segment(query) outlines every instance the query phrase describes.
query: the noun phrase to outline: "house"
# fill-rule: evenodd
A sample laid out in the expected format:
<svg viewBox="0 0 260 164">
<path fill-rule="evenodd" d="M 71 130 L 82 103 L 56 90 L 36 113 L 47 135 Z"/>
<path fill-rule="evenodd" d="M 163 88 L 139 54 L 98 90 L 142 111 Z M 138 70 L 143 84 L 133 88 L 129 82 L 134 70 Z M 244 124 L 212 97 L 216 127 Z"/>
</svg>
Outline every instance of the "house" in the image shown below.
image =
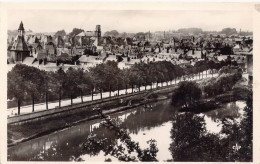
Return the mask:
<svg viewBox="0 0 260 164">
<path fill-rule="evenodd" d="M 186 53 L 188 57 L 189 56 L 190 56 L 194 58 L 199 58 L 197 59 L 201 58 L 201 51 L 191 50 Z"/>
<path fill-rule="evenodd" d="M 30 56 L 30 52 L 27 44 L 25 41 L 24 36 L 24 30 L 25 32 L 23 24 L 21 21 L 19 28 L 18 29 L 18 34 L 15 40 L 14 41 L 14 42 L 9 51 L 10 51 L 10 55 L 13 60 L 15 63 L 19 62 L 23 62 L 23 61 L 25 58 Z"/>
<path fill-rule="evenodd" d="M 90 67 L 97 66 L 95 65 L 99 64 L 103 63 L 103 58 L 99 58 L 98 56 L 89 56 L 83 55 L 78 59 L 83 68 L 87 68 L 86 69 Z"/>
<path fill-rule="evenodd" d="M 47 52 L 47 54 L 57 54 L 56 48 L 55 44 L 51 41 L 49 42 L 45 45 L 45 48 Z"/>
</svg>

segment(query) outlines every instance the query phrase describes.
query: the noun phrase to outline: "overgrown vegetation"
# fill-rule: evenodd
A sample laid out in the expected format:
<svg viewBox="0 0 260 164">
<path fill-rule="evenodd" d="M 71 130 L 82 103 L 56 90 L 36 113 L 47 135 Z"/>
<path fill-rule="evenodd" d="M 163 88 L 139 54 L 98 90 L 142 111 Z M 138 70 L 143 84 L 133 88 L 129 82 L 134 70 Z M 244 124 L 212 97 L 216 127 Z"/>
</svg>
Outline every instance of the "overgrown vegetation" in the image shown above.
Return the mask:
<svg viewBox="0 0 260 164">
<path fill-rule="evenodd" d="M 213 162 L 220 161 L 233 161 L 247 162 L 252 161 L 252 119 L 252 91 L 247 97 L 247 104 L 244 110 L 244 114 L 242 118 L 241 122 L 229 117 L 221 120 L 223 126 L 221 132 L 218 134 L 214 134 L 207 132 L 205 125 L 205 121 L 203 117 L 192 113 L 178 113 L 174 116 L 172 121 L 173 127 L 171 133 L 172 142 L 169 149 L 172 155 L 173 161 L 208 161 L 206 162 L 215 161 Z"/>
</svg>

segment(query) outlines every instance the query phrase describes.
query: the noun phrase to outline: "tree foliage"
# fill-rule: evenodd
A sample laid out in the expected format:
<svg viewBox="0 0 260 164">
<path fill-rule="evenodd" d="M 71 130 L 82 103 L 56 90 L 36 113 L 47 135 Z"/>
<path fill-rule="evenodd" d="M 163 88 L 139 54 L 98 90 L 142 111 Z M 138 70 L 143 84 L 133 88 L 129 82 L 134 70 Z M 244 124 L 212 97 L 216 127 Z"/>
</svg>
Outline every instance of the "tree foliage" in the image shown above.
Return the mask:
<svg viewBox="0 0 260 164">
<path fill-rule="evenodd" d="M 71 32 L 68 34 L 72 37 L 79 34 L 80 33 L 84 31 L 83 29 L 77 28 L 73 28 L 72 32 Z"/>
<path fill-rule="evenodd" d="M 31 67 L 20 64 L 18 64 L 11 70 L 13 71 L 8 72 L 7 77 L 8 81 L 7 82 L 7 95 L 8 99 L 12 99 L 14 98 L 18 99 L 23 100 L 31 99 L 33 94 L 36 101 L 44 97 L 43 96 L 42 94 L 46 91 L 48 83 L 47 74 L 45 71 L 42 71 L 34 67 Z"/>
<path fill-rule="evenodd" d="M 139 143 L 132 140 L 129 134 L 126 129 L 120 128 L 120 122 L 115 120 L 116 119 L 111 119 L 101 113 L 101 117 L 105 120 L 102 124 L 102 126 L 103 126 L 111 131 L 115 131 L 115 139 L 120 141 L 113 144 L 107 144 L 107 142 L 111 142 L 107 139 L 100 139 L 94 134 L 89 135 L 85 143 L 84 144 L 84 150 L 85 150 L 90 154 L 94 152 L 99 152 L 100 150 L 104 151 L 106 155 L 110 154 L 110 155 L 115 157 L 120 161 L 128 162 L 133 161 L 158 161 L 156 158 L 158 150 L 157 146 L 156 141 L 152 139 L 146 142 L 149 144 L 149 148 L 143 149 L 141 149 Z M 133 155 L 136 153 L 138 155 Z"/>
<path fill-rule="evenodd" d="M 66 33 L 64 29 L 62 30 L 60 30 L 55 33 L 55 36 L 63 36 L 61 37 L 66 36 Z"/>
<path fill-rule="evenodd" d="M 193 33 L 195 35 L 200 34 L 198 33 L 203 33 L 203 30 L 200 28 L 180 28 L 182 29 L 178 29 L 178 32 L 186 34 Z"/>
<path fill-rule="evenodd" d="M 46 92 L 48 92 L 48 97 L 49 101 L 55 100 L 59 100 L 60 90 L 62 98 L 76 97 L 82 94 L 89 94 L 93 88 L 97 91 L 114 91 L 118 89 L 122 89 L 147 85 L 154 83 L 173 81 L 173 80 L 185 75 L 191 75 L 213 68 L 212 65 L 207 62 L 200 62 L 194 66 L 191 66 L 184 68 L 167 61 L 152 62 L 144 63 L 145 62 L 138 63 L 127 69 L 122 70 L 118 68 L 118 63 L 120 60 L 118 62 L 110 61 L 98 65 L 88 70 L 70 68 L 65 72 L 61 69 L 55 72 L 48 72 L 32 67 L 21 64 L 17 64 L 8 74 L 8 99 L 18 99 L 24 102 L 24 104 L 30 104 L 31 102 L 32 96 L 34 96 L 36 102 L 44 102 Z M 219 68 L 215 63 L 214 68 Z M 227 64 L 225 62 L 219 66 Z M 222 69 L 224 74 L 225 70 L 226 69 Z"/>
<path fill-rule="evenodd" d="M 219 33 L 223 34 L 227 34 L 225 35 L 229 36 L 233 34 L 237 34 L 237 32 L 235 28 L 226 28 L 222 29 L 223 30 Z"/>
<path fill-rule="evenodd" d="M 201 90 L 196 82 L 186 81 L 179 83 L 179 85 L 177 89 L 174 92 L 172 96 L 172 104 L 174 105 L 178 105 L 183 106 L 183 104 L 186 108 L 193 105 L 200 99 L 202 94 Z"/>
<path fill-rule="evenodd" d="M 247 104 L 244 109 L 244 114 L 240 123 L 234 119 L 229 117 L 226 117 L 221 120 L 222 125 L 223 124 L 221 132 L 217 134 L 207 132 L 205 124 L 204 116 L 198 115 L 191 113 L 177 113 L 173 118 L 172 124 L 171 135 L 172 142 L 169 149 L 171 152 L 173 161 L 192 162 L 229 162 L 227 161 L 233 162 L 237 161 L 242 162 L 248 162 L 252 161 L 252 140 L 253 136 L 252 127 L 252 91 L 247 98 Z"/>
<path fill-rule="evenodd" d="M 104 36 L 110 36 L 115 37 L 119 36 L 119 32 L 116 30 L 111 30 L 113 31 L 108 31 L 104 33 Z"/>
<path fill-rule="evenodd" d="M 218 78 L 213 78 L 209 81 L 203 86 L 203 90 L 206 94 L 207 96 L 212 97 L 210 96 L 215 96 L 223 93 L 227 91 L 230 91 L 235 84 L 242 78 L 242 76 L 241 72 L 238 72 L 234 73 L 224 73 L 217 77 Z"/>
</svg>

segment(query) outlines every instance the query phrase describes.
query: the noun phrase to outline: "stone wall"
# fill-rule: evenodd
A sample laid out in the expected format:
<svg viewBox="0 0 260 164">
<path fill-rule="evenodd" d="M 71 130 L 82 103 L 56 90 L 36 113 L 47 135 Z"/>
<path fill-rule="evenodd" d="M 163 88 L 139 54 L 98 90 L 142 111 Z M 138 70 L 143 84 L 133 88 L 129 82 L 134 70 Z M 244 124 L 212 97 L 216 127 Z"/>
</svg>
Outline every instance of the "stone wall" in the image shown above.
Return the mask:
<svg viewBox="0 0 260 164">
<path fill-rule="evenodd" d="M 34 113 L 23 114 L 11 117 L 8 118 L 8 124 L 21 124 L 34 121 L 41 120 L 54 117 L 61 116 L 65 116 L 70 115 L 76 113 L 82 112 L 87 110 L 91 110 L 96 106 L 102 107 L 112 105 L 117 103 L 120 101 L 127 101 L 131 99 L 135 99 L 140 98 L 147 94 L 148 90 L 144 92 L 139 92 L 131 94 L 125 95 L 121 95 L 116 97 L 106 98 L 98 100 L 90 101 L 82 103 L 74 104 L 58 108 L 51 109 L 42 111 L 32 112 Z"/>
</svg>

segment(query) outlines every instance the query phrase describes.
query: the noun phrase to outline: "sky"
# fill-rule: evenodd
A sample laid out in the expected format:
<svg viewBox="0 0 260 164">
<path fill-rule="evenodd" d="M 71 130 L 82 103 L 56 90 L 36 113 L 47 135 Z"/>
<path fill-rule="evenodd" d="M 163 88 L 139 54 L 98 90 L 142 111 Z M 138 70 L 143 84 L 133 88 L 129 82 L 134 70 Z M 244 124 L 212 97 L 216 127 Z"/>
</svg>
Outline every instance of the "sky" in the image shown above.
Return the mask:
<svg viewBox="0 0 260 164">
<path fill-rule="evenodd" d="M 55 32 L 64 29 L 67 33 L 71 32 L 73 28 L 81 28 L 87 31 L 91 31 L 94 30 L 97 24 L 101 25 L 102 32 L 113 30 L 120 32 L 136 33 L 137 32 L 149 32 L 175 30 L 182 28 L 187 28 L 194 27 L 201 28 L 206 31 L 219 31 L 227 27 L 237 28 L 237 30 L 248 31 L 252 31 L 253 23 L 252 12 L 248 11 L 207 11 L 201 11 L 171 10 L 167 11 L 163 10 L 91 10 L 8 10 L 8 30 L 17 30 L 20 22 L 23 21 L 25 30 L 31 30 L 34 32 Z"/>
</svg>

